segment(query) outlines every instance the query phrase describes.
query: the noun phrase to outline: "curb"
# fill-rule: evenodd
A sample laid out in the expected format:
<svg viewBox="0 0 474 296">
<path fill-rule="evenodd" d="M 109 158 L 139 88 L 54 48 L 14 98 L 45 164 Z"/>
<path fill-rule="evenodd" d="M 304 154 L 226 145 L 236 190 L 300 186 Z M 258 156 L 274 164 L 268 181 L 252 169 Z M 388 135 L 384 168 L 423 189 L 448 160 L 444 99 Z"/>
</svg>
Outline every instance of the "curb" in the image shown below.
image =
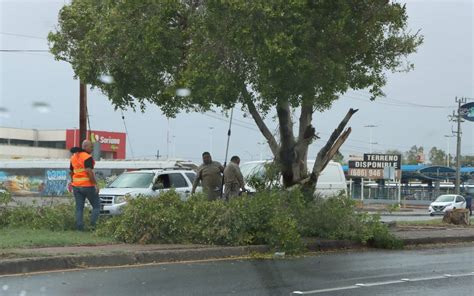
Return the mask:
<svg viewBox="0 0 474 296">
<path fill-rule="evenodd" d="M 107 267 L 154 263 L 175 262 L 180 261 L 201 260 L 236 257 L 250 255 L 253 253 L 261 253 L 270 252 L 270 247 L 263 245 L 256 246 L 213 248 L 190 249 L 182 250 L 152 251 L 139 253 L 94 255 L 70 256 L 58 256 L 38 258 L 12 259 L 0 261 L 0 275 L 7 275 L 46 271 L 73 269 L 92 267 Z"/>
<path fill-rule="evenodd" d="M 474 236 L 470 235 L 472 236 L 468 236 L 446 237 L 434 237 L 412 238 L 403 238 L 402 241 L 403 241 L 405 246 L 412 246 L 416 245 L 433 244 L 454 243 L 470 242 L 474 242 Z"/>
<path fill-rule="evenodd" d="M 233 247 L 220 247 L 191 249 L 151 251 L 132 253 L 115 254 L 67 256 L 57 256 L 37 258 L 9 259 L 0 262 L 0 276 L 30 273 L 74 269 L 80 269 L 94 267 L 106 267 L 129 266 L 141 264 L 156 263 L 163 263 L 185 261 L 228 258 L 246 256 L 256 253 L 267 253 L 271 251 L 271 248 L 265 245 L 259 245 L 255 246 Z M 346 249 L 356 249 L 367 248 L 367 246 L 357 242 L 346 240 L 329 240 L 309 239 L 305 242 L 308 251 L 313 252 Z M 447 237 L 400 238 L 403 242 L 405 246 L 409 246 L 444 243 L 451 243 L 474 242 L 474 235 L 469 236 Z"/>
</svg>

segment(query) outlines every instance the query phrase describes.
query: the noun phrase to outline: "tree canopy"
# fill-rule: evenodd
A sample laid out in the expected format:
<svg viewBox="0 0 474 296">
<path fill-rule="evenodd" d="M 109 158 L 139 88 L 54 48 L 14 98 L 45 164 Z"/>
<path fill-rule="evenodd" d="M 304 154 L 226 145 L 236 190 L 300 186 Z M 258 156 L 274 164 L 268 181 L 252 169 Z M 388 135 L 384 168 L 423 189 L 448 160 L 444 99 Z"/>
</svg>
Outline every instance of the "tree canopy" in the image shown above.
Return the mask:
<svg viewBox="0 0 474 296">
<path fill-rule="evenodd" d="M 405 5 L 385 0 L 172 0 L 117 1 L 74 0 L 60 9 L 58 29 L 49 35 L 51 51 L 57 59 L 70 62 L 76 75 L 84 82 L 102 90 L 117 108 L 143 106 L 147 101 L 158 105 L 168 117 L 182 111 L 208 110 L 216 107 L 229 108 L 239 104 L 249 111 L 260 130 L 267 140 L 274 155 L 283 162 L 283 170 L 290 171 L 283 179 L 296 181 L 305 176 L 308 145 L 316 138 L 315 128 L 311 126 L 313 112 L 326 110 L 342 94 L 351 89 L 369 89 L 373 98 L 383 95 L 382 88 L 386 82 L 386 71 L 406 71 L 413 66 L 405 59 L 423 41 L 420 36 L 407 30 L 407 15 Z M 281 137 L 277 140 L 265 125 L 262 119 L 271 108 L 276 108 Z M 325 153 L 336 152 L 347 136 L 336 143 L 350 115 L 323 149 Z M 299 133 L 294 133 L 292 115 L 296 108 L 300 108 Z M 175 91 L 183 87 L 190 88 L 191 96 L 179 97 Z M 103 74 L 112 75 L 115 83 L 107 84 L 98 78 Z M 335 142 L 339 147 L 331 148 Z M 301 161 L 304 165 L 296 168 Z"/>
</svg>

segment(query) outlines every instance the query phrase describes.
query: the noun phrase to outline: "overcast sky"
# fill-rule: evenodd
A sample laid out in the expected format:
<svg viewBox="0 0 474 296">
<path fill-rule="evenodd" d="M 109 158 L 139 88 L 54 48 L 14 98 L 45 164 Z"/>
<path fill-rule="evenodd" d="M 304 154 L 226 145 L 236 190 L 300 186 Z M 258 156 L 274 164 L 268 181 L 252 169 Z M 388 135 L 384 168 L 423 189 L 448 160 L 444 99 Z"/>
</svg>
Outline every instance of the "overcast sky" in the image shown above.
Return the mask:
<svg viewBox="0 0 474 296">
<path fill-rule="evenodd" d="M 409 58 L 415 65 L 415 70 L 409 73 L 388 74 L 388 83 L 384 89 L 387 96 L 374 102 L 369 102 L 367 92 L 361 91 L 351 92 L 343 96 L 327 112 L 314 114 L 313 123 L 322 138 L 311 146 L 310 151 L 314 156 L 350 107 L 359 109 L 350 122 L 353 132 L 340 151 L 345 155 L 368 153 L 372 137 L 372 152 L 382 152 L 388 149 L 408 150 L 413 145 L 424 146 L 426 151 L 434 145 L 446 151 L 449 139 L 451 154 L 455 147 L 455 138 L 445 138 L 455 126 L 447 117 L 454 112 L 456 96 L 474 98 L 473 55 L 473 0 L 415 1 L 408 0 L 407 5 L 409 20 L 409 28 L 413 31 L 420 29 L 425 41 L 418 51 Z M 78 127 L 78 108 L 79 82 L 73 79 L 73 73 L 69 64 L 55 61 L 50 53 L 14 53 L 0 52 L 0 106 L 9 110 L 0 114 L 0 126 L 45 129 L 64 129 Z M 213 114 L 182 113 L 168 122 L 157 107 L 149 106 L 145 113 L 124 112 L 130 146 L 127 147 L 127 157 L 152 158 L 160 149 L 160 154 L 199 161 L 202 150 L 211 150 L 216 160 L 224 160 L 228 121 L 221 113 Z M 0 0 L 0 49 L 48 49 L 46 35 L 56 26 L 58 11 L 67 1 L 42 1 Z M 264 158 L 270 157 L 268 146 L 259 144 L 264 140 L 251 118 L 244 118 L 241 110 L 236 110 L 229 151 L 230 155 L 239 154 L 244 160 L 259 159 L 262 152 Z M 125 131 L 120 111 L 115 111 L 105 96 L 95 90 L 88 92 L 88 106 L 92 130 Z M 465 122 L 463 126 L 462 153 L 474 155 L 474 122 Z M 43 113 L 33 106 L 34 102 L 45 102 L 51 105 L 49 112 Z M 272 129 L 277 128 L 271 117 L 266 121 Z M 170 145 L 166 141 L 169 130 Z M 372 128 L 364 127 L 368 125 L 377 125 Z"/>
</svg>

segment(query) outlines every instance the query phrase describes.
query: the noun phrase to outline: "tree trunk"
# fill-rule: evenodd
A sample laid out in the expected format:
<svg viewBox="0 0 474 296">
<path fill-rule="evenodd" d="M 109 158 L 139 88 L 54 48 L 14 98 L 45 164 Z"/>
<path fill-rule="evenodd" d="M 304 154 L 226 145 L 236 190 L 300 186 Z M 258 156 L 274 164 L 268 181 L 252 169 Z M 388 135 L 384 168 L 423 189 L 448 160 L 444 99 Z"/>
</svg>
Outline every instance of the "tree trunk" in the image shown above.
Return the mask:
<svg viewBox="0 0 474 296">
<path fill-rule="evenodd" d="M 279 154 L 279 162 L 281 166 L 281 170 L 283 179 L 283 184 L 285 188 L 292 186 L 295 182 L 294 173 L 295 170 L 299 169 L 298 163 L 296 163 L 295 142 L 293 131 L 293 124 L 291 118 L 291 112 L 290 107 L 288 102 L 280 102 L 276 107 L 279 124 L 280 136 L 281 142 Z"/>
<path fill-rule="evenodd" d="M 351 128 L 344 130 L 345 127 L 352 116 L 354 114 L 359 110 L 351 108 L 335 130 L 334 130 L 326 144 L 318 153 L 316 159 L 315 164 L 309 177 L 301 181 L 300 183 L 303 184 L 304 191 L 309 192 L 314 192 L 319 176 L 329 162 L 334 156 L 345 141 L 351 133 Z"/>
</svg>

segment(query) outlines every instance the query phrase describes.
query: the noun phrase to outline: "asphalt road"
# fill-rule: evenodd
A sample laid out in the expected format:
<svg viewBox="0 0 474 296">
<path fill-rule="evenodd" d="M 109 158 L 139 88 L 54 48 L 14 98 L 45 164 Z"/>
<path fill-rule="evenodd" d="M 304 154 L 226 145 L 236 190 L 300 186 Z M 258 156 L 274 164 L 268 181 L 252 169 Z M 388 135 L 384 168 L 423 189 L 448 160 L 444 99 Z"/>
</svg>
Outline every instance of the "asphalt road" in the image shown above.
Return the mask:
<svg viewBox="0 0 474 296">
<path fill-rule="evenodd" d="M 426 250 L 340 252 L 286 259 L 264 260 L 230 260 L 165 264 L 123 268 L 86 270 L 0 277 L 0 295 L 139 295 L 352 295 L 474 295 L 474 245 Z"/>
</svg>

